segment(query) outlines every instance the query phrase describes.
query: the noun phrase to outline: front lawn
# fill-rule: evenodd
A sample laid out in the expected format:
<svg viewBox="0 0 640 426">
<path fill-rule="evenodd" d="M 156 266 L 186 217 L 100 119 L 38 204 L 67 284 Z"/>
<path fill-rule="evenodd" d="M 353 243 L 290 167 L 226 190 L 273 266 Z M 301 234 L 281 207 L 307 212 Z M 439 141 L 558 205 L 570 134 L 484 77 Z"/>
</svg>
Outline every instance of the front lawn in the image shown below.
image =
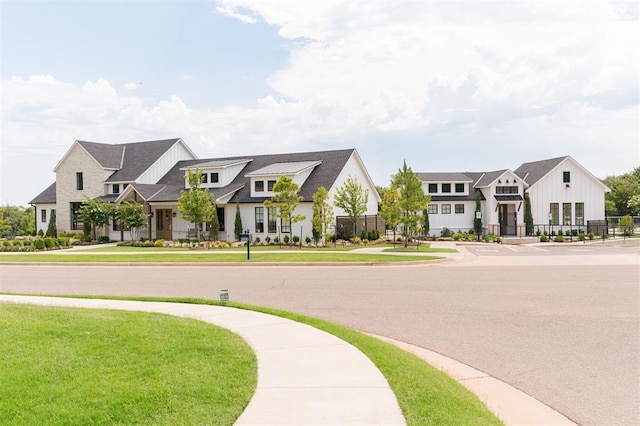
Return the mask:
<svg viewBox="0 0 640 426">
<path fill-rule="evenodd" d="M 203 424 L 231 425 L 243 411 L 255 391 L 257 380 L 257 364 L 255 354 L 241 338 L 227 330 L 203 322 L 160 314 L 103 310 L 65 308 L 2 304 L 0 312 L 0 418 L 3 425 L 129 424 L 146 425 Z"/>
</svg>

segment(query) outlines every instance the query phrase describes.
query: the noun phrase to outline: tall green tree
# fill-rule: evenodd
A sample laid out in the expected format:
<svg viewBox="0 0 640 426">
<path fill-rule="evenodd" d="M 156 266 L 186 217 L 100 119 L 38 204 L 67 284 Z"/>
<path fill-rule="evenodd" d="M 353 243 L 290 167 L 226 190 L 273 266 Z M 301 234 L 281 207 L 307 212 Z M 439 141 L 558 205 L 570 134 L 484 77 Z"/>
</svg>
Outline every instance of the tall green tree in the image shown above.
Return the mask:
<svg viewBox="0 0 640 426">
<path fill-rule="evenodd" d="M 313 196 L 313 215 L 312 220 L 313 230 L 315 231 L 314 235 L 317 235 L 324 239 L 325 243 L 329 240 L 329 230 L 334 220 L 333 209 L 329 201 L 329 197 L 327 189 L 321 185 Z"/>
<path fill-rule="evenodd" d="M 607 213 L 614 215 L 622 215 L 631 214 L 632 210 L 629 206 L 629 201 L 635 196 L 640 194 L 640 166 L 635 168 L 632 172 L 623 174 L 618 176 L 610 176 L 604 179 L 604 183 L 612 190 L 605 196 L 605 202 Z"/>
<path fill-rule="evenodd" d="M 240 211 L 239 203 L 236 203 L 236 209 L 234 225 L 234 234 L 236 241 L 240 241 L 240 234 L 242 234 L 244 230 Z"/>
<path fill-rule="evenodd" d="M 99 198 L 87 199 L 80 208 L 79 215 L 85 225 L 89 225 L 92 232 L 92 239 L 97 241 L 97 229 L 103 227 L 108 224 L 109 220 L 113 213 L 113 209 L 110 204 Z"/>
<path fill-rule="evenodd" d="M 398 187 L 399 197 L 398 203 L 400 211 L 400 216 L 399 221 L 404 238 L 404 245 L 408 247 L 408 242 L 418 231 L 422 213 L 427 207 L 432 197 L 425 194 L 422 186 L 422 182 L 404 160 L 403 167 L 392 177 L 392 186 Z"/>
<path fill-rule="evenodd" d="M 214 195 L 205 188 L 201 188 L 202 180 L 202 171 L 197 168 L 195 169 L 187 169 L 186 179 L 190 188 L 187 190 L 182 190 L 178 200 L 178 210 L 184 218 L 195 225 L 197 232 L 197 236 L 198 242 L 201 238 L 201 224 L 210 222 L 213 215 L 216 209 Z"/>
<path fill-rule="evenodd" d="M 479 238 L 482 233 L 483 226 L 482 222 L 481 199 L 481 194 L 479 190 L 476 190 L 475 210 L 474 215 L 473 224 L 473 228 L 475 233 Z"/>
<path fill-rule="evenodd" d="M 356 224 L 358 219 L 367 211 L 368 195 L 368 191 L 363 188 L 357 179 L 349 175 L 347 179 L 337 190 L 336 195 L 334 198 L 334 206 L 342 209 L 349 218 L 353 225 L 352 234 L 356 236 Z"/>
<path fill-rule="evenodd" d="M 422 231 L 423 234 L 426 238 L 429 234 L 430 229 L 430 225 L 428 209 L 424 209 L 426 210 L 423 210 Z"/>
<path fill-rule="evenodd" d="M 217 241 L 219 238 L 219 234 L 220 228 L 219 219 L 217 213 L 217 208 L 216 208 L 212 216 L 210 224 L 210 240 L 213 241 Z"/>
<path fill-rule="evenodd" d="M 528 193 L 525 193 L 525 215 L 524 219 L 525 223 L 526 235 L 534 235 L 534 221 L 532 213 L 530 197 Z"/>
<path fill-rule="evenodd" d="M 270 200 L 265 200 L 264 205 L 268 208 L 275 208 L 277 213 L 275 215 L 292 226 L 295 223 L 304 220 L 306 216 L 295 214 L 295 210 L 299 204 L 304 198 L 298 194 L 299 189 L 299 185 L 290 178 L 286 176 L 283 176 L 278 179 L 273 188 L 274 194 Z"/>
<path fill-rule="evenodd" d="M 0 207 L 0 238 L 11 238 L 17 236 L 35 235 L 35 223 L 34 208 L 30 207 L 26 208 L 22 206 L 3 205 L 5 206 Z"/>
<path fill-rule="evenodd" d="M 636 194 L 629 199 L 627 203 L 627 206 L 633 215 L 640 215 L 640 194 Z"/>
</svg>

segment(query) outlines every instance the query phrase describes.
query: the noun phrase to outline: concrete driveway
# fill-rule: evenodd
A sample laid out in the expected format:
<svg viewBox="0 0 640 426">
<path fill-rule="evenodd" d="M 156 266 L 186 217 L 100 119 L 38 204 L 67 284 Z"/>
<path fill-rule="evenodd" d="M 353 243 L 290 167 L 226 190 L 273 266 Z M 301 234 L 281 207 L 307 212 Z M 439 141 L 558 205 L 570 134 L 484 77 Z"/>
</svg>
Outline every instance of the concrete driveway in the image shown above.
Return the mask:
<svg viewBox="0 0 640 426">
<path fill-rule="evenodd" d="M 464 259 L 444 264 L 426 265 L 344 266 L 324 267 L 302 266 L 252 266 L 248 267 L 194 266 L 187 267 L 153 266 L 0 266 L 0 292 L 63 294 L 143 295 L 218 298 L 220 288 L 228 288 L 232 300 L 294 311 L 334 321 L 358 329 L 404 341 L 441 353 L 492 375 L 539 399 L 578 423 L 588 425 L 635 425 L 640 423 L 639 403 L 640 399 L 640 259 L 638 245 L 564 245 L 557 249 L 545 246 L 548 252 L 515 246 L 516 251 L 497 245 L 479 246 L 496 252 L 474 252 L 474 246 L 463 248 Z M 569 251 L 573 248 L 589 248 L 594 251 Z"/>
</svg>

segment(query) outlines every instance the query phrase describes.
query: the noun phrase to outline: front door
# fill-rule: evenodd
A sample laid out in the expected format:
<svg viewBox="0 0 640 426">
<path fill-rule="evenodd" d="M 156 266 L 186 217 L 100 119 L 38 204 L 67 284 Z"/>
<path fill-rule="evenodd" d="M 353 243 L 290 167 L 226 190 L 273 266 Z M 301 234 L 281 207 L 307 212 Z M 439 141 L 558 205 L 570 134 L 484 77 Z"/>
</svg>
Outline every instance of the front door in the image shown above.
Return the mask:
<svg viewBox="0 0 640 426">
<path fill-rule="evenodd" d="M 156 239 L 163 239 L 170 240 L 173 238 L 172 231 L 172 209 L 159 209 L 155 211 L 156 223 Z"/>
<path fill-rule="evenodd" d="M 509 204 L 501 204 L 499 207 L 499 214 L 500 234 L 501 236 L 516 235 L 516 224 L 514 212 L 509 210 Z"/>
</svg>

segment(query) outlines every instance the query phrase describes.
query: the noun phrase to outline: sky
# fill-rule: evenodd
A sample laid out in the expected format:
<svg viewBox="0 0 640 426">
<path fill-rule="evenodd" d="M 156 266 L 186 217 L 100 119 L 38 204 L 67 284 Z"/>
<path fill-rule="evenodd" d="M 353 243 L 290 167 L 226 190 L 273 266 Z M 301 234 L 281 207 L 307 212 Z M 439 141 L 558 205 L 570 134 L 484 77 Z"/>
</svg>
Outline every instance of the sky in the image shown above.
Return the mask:
<svg viewBox="0 0 640 426">
<path fill-rule="evenodd" d="M 640 48 L 639 1 L 557 0 L 490 1 L 486 0 L 311 0 L 148 0 L 116 1 L 0 0 L 0 204 L 25 205 L 56 180 L 53 170 L 75 140 L 109 143 L 123 143 L 181 137 L 200 158 L 356 148 L 376 185 L 386 186 L 405 160 L 414 172 L 512 170 L 525 162 L 570 155 L 598 178 L 626 173 L 640 165 Z"/>
</svg>

